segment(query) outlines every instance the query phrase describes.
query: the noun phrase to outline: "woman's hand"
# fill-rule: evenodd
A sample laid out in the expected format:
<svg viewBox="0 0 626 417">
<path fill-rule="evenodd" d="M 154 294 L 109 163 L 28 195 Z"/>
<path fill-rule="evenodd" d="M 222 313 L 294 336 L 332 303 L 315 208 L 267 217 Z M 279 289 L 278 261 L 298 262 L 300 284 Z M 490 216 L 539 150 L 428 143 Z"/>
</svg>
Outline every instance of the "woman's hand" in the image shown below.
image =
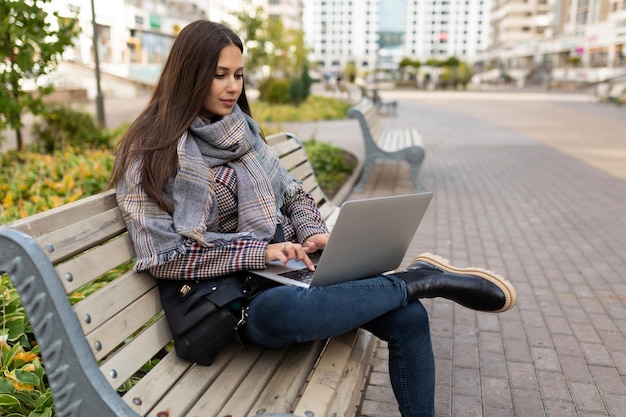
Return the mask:
<svg viewBox="0 0 626 417">
<path fill-rule="evenodd" d="M 311 252 L 309 248 L 297 243 L 289 242 L 268 244 L 265 253 L 265 259 L 266 263 L 277 260 L 286 265 L 289 260 L 293 259 L 304 262 L 308 269 L 315 270 L 314 266 L 307 253 Z"/>
<path fill-rule="evenodd" d="M 312 253 L 319 250 L 323 250 L 326 246 L 326 245 L 330 236 L 329 232 L 323 234 L 319 234 L 311 236 L 302 243 L 303 247 L 308 248 L 308 253 Z"/>
</svg>

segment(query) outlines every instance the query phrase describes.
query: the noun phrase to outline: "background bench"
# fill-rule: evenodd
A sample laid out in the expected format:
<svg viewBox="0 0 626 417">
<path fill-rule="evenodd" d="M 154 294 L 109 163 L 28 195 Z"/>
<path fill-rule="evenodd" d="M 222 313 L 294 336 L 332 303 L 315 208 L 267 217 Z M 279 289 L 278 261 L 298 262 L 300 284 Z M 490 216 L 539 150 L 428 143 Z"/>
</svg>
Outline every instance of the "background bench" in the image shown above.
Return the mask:
<svg viewBox="0 0 626 417">
<path fill-rule="evenodd" d="M 425 156 L 421 137 L 417 129 L 413 127 L 392 129 L 387 128 L 382 124 L 375 105 L 370 99 L 363 99 L 349 110 L 348 115 L 352 118 L 357 119 L 360 125 L 365 147 L 365 159 L 362 173 L 359 181 L 355 187 L 355 191 L 360 191 L 376 161 L 382 159 L 404 161 L 410 165 L 410 175 L 415 192 L 420 190 L 417 179 L 419 171 Z"/>
<path fill-rule="evenodd" d="M 362 99 L 363 98 L 369 99 L 374 105 L 379 114 L 397 115 L 397 101 L 384 101 L 376 88 L 371 88 L 369 89 L 363 86 L 360 86 Z"/>
<path fill-rule="evenodd" d="M 51 387 L 58 416 L 225 416 L 242 417 L 256 414 L 293 413 L 299 416 L 354 416 L 375 340 L 372 335 L 362 330 L 353 331 L 334 339 L 303 344 L 280 350 L 270 350 L 233 343 L 221 351 L 212 365 L 207 367 L 194 365 L 180 359 L 167 349 L 171 336 L 162 309 L 155 279 L 148 274 L 128 270 L 112 280 L 100 278 L 121 265 L 128 265 L 134 254 L 113 189 L 15 222 L 0 229 L 0 270 L 8 273 L 17 289 L 35 332 Z M 315 198 L 322 214 L 332 225 L 339 208 L 328 199 L 320 188 L 301 143 L 294 135 L 282 133 L 268 137 L 268 141 L 279 154 L 282 162 Z M 95 282 L 102 287 L 72 306 L 68 296 Z M 122 395 L 116 391 L 132 378 L 140 380 Z M 139 368 L 156 359 L 160 362 L 145 374 Z"/>
</svg>

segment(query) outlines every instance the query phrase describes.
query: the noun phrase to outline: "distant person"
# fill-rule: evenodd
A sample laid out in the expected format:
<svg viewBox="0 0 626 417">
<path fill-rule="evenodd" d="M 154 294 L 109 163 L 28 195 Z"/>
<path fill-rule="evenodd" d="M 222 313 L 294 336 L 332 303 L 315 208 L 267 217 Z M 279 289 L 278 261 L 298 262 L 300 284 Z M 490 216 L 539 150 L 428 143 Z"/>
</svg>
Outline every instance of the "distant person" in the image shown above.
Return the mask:
<svg viewBox="0 0 626 417">
<path fill-rule="evenodd" d="M 314 200 L 282 166 L 251 115 L 244 83 L 243 43 L 227 26 L 201 19 L 183 28 L 176 39 L 150 101 L 120 141 L 112 181 L 136 254 L 136 269 L 148 271 L 158 279 L 184 279 L 207 280 L 248 270 L 263 269 L 271 261 L 303 260 L 309 268 L 314 268 L 308 254 L 325 248 L 329 234 Z M 421 254 L 405 271 L 324 287 L 266 286 L 247 304 L 248 319 L 238 336 L 246 343 L 272 348 L 337 336 L 361 326 L 389 343 L 391 383 L 403 417 L 434 417 L 435 365 L 427 313 L 419 298 L 445 297 L 474 310 L 500 313 L 510 309 L 516 304 L 516 293 L 511 283 L 496 273 L 482 269 L 453 267 L 444 259 L 431 254 Z"/>
<path fill-rule="evenodd" d="M 426 73 L 423 80 L 423 85 L 424 90 L 428 90 L 430 87 L 431 80 L 431 76 L 430 73 Z"/>
</svg>

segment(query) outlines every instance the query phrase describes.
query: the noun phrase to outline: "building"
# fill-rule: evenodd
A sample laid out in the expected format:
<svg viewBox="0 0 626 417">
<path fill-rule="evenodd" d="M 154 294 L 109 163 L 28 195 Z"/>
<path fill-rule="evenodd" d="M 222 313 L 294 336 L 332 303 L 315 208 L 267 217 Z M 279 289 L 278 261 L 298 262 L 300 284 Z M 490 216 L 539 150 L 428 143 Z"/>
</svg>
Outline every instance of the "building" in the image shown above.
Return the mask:
<svg viewBox="0 0 626 417">
<path fill-rule="evenodd" d="M 238 21 L 233 12 L 261 6 L 270 19 L 280 19 L 287 28 L 300 29 L 302 20 L 302 0 L 93 0 L 95 15 L 98 54 L 101 68 L 108 72 L 150 83 L 155 82 L 167 57 L 176 34 L 185 26 L 195 20 L 204 18 L 219 22 L 223 22 L 236 29 Z M 89 64 L 94 63 L 92 11 L 92 0 L 52 0 L 51 9 L 62 11 L 77 11 L 80 21 L 81 33 L 75 48 L 64 55 L 67 59 Z"/>
<path fill-rule="evenodd" d="M 94 63 L 94 28 L 92 16 L 92 4 L 94 4 L 98 54 L 101 67 L 108 72 L 153 83 L 160 73 L 161 68 L 167 57 L 173 41 L 180 29 L 195 19 L 208 17 L 207 1 L 194 0 L 54 0 L 50 5 L 56 10 L 63 12 L 73 11 L 78 13 L 81 31 L 74 49 L 65 53 L 64 58 L 88 64 Z"/>
<path fill-rule="evenodd" d="M 379 69 L 395 70 L 403 57 L 424 62 L 431 59 L 444 60 L 453 56 L 470 61 L 476 58 L 479 52 L 486 50 L 489 42 L 489 19 L 490 5 L 488 0 L 367 0 L 363 1 L 349 0 L 304 0 L 303 26 L 307 41 L 311 48 L 311 60 L 319 65 L 326 72 L 334 73 L 340 71 L 350 62 L 354 63 L 360 71 Z"/>
<path fill-rule="evenodd" d="M 515 78 L 531 79 L 538 74 L 545 80 L 588 83 L 601 81 L 626 73 L 626 0 L 492 0 L 493 4 L 491 12 L 492 42 L 489 49 L 482 57 L 487 66 L 513 74 Z"/>
<path fill-rule="evenodd" d="M 98 52 L 102 68 L 113 73 L 152 82 L 157 78 L 174 38 L 180 29 L 192 21 L 201 18 L 224 22 L 236 29 L 237 21 L 234 13 L 261 5 L 269 19 L 280 19 L 285 27 L 304 30 L 310 60 L 322 74 L 342 74 L 348 65 L 354 66 L 358 74 L 392 73 L 404 57 L 425 63 L 430 59 L 444 60 L 451 57 L 477 64 L 497 79 L 506 73 L 519 80 L 552 79 L 579 81 L 600 81 L 626 72 L 626 0 L 190 0 L 93 0 L 95 6 Z M 93 64 L 93 29 L 91 13 L 91 0 L 53 0 L 56 10 L 74 10 L 79 12 L 82 31 L 76 48 L 66 54 L 66 58 Z"/>
</svg>

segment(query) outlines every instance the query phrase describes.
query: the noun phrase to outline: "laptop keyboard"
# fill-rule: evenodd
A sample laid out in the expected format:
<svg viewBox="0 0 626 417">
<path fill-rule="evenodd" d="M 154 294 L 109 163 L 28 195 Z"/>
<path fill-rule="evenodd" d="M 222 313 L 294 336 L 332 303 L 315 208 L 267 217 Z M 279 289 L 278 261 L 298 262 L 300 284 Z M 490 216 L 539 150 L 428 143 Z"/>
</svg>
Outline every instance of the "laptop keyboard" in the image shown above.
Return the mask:
<svg viewBox="0 0 626 417">
<path fill-rule="evenodd" d="M 310 284 L 313 278 L 314 272 L 309 269 L 305 267 L 301 269 L 297 269 L 281 273 L 278 275 L 288 278 L 307 284 Z"/>
</svg>

